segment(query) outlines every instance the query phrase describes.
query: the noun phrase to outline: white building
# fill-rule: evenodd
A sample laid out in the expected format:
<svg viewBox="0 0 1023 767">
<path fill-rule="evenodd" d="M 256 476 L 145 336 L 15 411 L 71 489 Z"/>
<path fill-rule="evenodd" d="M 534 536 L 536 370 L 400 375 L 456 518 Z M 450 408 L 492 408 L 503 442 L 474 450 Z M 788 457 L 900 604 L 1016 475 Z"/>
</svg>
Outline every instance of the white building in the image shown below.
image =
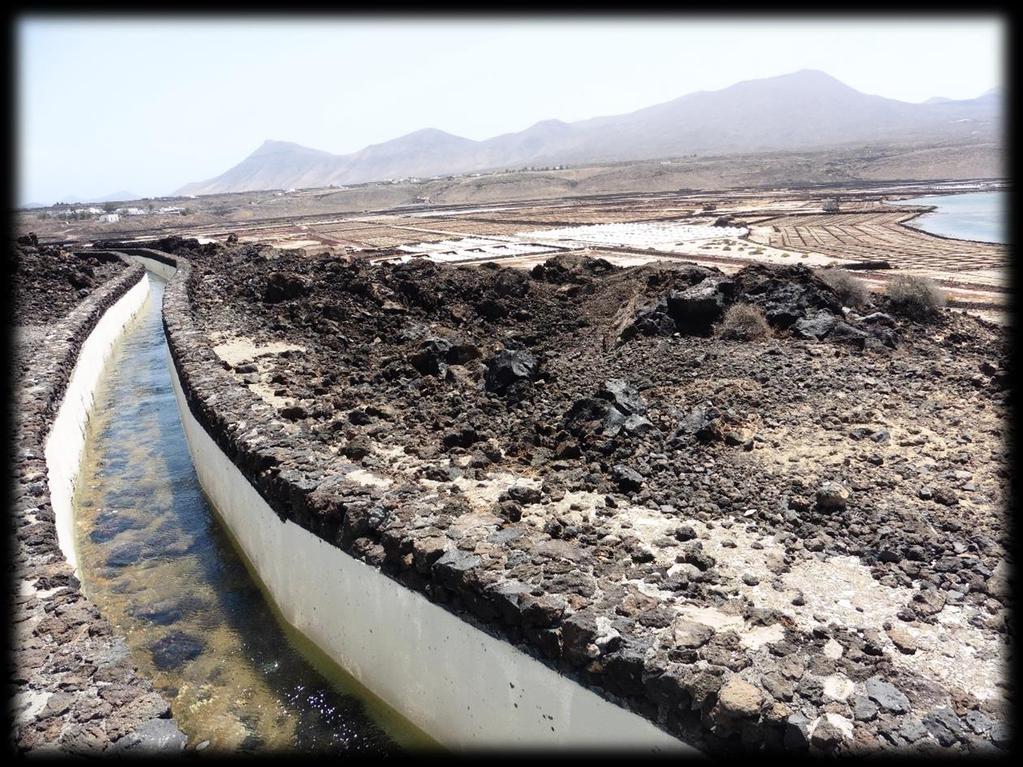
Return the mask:
<svg viewBox="0 0 1023 767">
<path fill-rule="evenodd" d="M 107 213 L 99 216 L 98 221 L 105 223 L 111 223 L 118 222 L 120 218 L 120 215 L 116 213 Z"/>
</svg>

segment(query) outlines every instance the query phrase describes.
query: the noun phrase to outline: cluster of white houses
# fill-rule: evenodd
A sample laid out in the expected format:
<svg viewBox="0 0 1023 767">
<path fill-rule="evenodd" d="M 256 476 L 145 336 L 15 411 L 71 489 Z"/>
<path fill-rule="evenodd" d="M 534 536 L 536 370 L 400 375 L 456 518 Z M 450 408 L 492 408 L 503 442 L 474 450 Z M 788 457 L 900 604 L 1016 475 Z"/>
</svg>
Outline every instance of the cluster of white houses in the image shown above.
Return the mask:
<svg viewBox="0 0 1023 767">
<path fill-rule="evenodd" d="M 58 218 L 90 218 L 95 217 L 99 222 L 112 223 L 119 221 L 122 216 L 139 216 L 161 214 L 170 214 L 181 213 L 182 208 L 174 206 L 164 206 L 159 208 L 119 207 L 112 210 L 94 206 L 85 206 L 77 208 L 59 207 L 43 214 Z"/>
</svg>

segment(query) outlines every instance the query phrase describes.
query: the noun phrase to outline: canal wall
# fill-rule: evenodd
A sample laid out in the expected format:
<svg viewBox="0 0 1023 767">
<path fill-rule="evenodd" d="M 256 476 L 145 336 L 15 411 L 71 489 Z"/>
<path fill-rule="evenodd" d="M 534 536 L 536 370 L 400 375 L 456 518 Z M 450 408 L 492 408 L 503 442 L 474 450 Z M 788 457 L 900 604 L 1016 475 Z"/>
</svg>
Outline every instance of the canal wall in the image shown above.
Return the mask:
<svg viewBox="0 0 1023 767">
<path fill-rule="evenodd" d="M 149 293 L 148 277 L 146 273 L 104 312 L 82 344 L 45 444 L 45 453 L 51 502 L 54 512 L 58 543 L 67 561 L 80 579 L 75 541 L 72 499 L 80 470 L 87 434 L 87 426 L 93 409 L 95 393 L 114 346 L 126 325 L 143 305 Z"/>
<path fill-rule="evenodd" d="M 65 317 L 39 337 L 26 342 L 27 369 L 17 372 L 13 419 L 15 443 L 10 504 L 14 530 L 10 710 L 13 719 L 8 744 L 18 752 L 60 755 L 140 751 L 180 751 L 186 740 L 170 717 L 169 705 L 132 663 L 127 645 L 84 594 L 75 572 L 74 535 L 71 500 L 80 465 L 94 394 L 116 339 L 147 298 L 149 282 L 143 266 L 132 265 L 97 289 Z"/>
<path fill-rule="evenodd" d="M 164 294 L 164 323 L 173 362 L 173 381 L 189 446 L 201 485 L 286 620 L 388 705 L 444 745 L 455 747 L 528 747 L 619 748 L 696 752 L 693 748 L 650 720 L 670 721 L 671 710 L 689 701 L 681 691 L 671 700 L 672 680 L 656 674 L 652 685 L 645 684 L 642 654 L 625 647 L 604 670 L 606 685 L 595 691 L 572 677 L 570 663 L 560 665 L 529 642 L 508 640 L 501 618 L 546 640 L 556 637 L 548 630 L 533 631 L 538 620 L 521 594 L 505 593 L 501 602 L 488 597 L 485 606 L 465 576 L 473 558 L 453 550 L 416 564 L 428 577 L 403 582 L 350 550 L 354 528 L 367 522 L 353 513 L 336 520 L 316 514 L 314 492 L 336 480 L 326 465 L 334 456 L 302 455 L 274 409 L 235 382 L 192 321 L 187 286 L 191 266 L 181 258 L 178 271 Z M 384 545 L 402 549 L 400 530 Z M 590 627 L 579 625 L 576 638 L 589 636 Z M 474 596 L 481 607 L 476 612 L 465 607 Z M 659 710 L 656 698 L 669 701 Z"/>
</svg>

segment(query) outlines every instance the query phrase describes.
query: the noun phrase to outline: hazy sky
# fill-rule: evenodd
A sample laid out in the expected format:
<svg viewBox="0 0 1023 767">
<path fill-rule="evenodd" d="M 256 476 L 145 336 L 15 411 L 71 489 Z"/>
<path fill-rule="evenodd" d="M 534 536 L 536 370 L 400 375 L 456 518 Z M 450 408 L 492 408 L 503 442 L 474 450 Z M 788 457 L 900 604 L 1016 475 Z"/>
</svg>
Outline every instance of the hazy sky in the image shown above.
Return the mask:
<svg viewBox="0 0 1023 767">
<path fill-rule="evenodd" d="M 256 149 L 266 138 L 286 140 L 336 153 L 346 153 L 429 126 L 477 140 L 521 130 L 543 119 L 575 120 L 635 110 L 698 90 L 716 90 L 742 80 L 779 75 L 806 68 L 821 69 L 863 92 L 917 102 L 933 96 L 968 99 L 1003 83 L 1003 21 L 997 17 L 799 17 L 500 18 L 302 17 L 266 19 L 197 17 L 83 18 L 27 15 L 18 23 L 18 99 L 19 203 L 49 203 L 68 196 L 89 197 L 125 190 L 150 197 L 170 193 L 184 184 L 218 175 Z"/>
</svg>

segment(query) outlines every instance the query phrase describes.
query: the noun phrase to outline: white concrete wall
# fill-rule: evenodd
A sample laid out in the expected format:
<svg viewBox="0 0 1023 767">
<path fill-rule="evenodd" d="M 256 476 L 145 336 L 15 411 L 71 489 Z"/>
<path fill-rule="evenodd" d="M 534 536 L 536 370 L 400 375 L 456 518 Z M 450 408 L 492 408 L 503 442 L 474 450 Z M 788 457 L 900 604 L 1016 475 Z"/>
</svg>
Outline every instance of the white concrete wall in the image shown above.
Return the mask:
<svg viewBox="0 0 1023 767">
<path fill-rule="evenodd" d="M 147 270 L 168 281 L 173 277 L 176 271 L 176 267 L 155 259 L 143 256 L 135 255 L 128 255 L 127 258 L 132 261 L 143 265 Z"/>
<path fill-rule="evenodd" d="M 48 472 L 48 481 L 59 547 L 77 575 L 78 567 L 75 543 L 72 497 L 79 474 L 89 418 L 93 409 L 95 392 L 115 344 L 122 334 L 126 325 L 144 304 L 149 294 L 149 277 L 147 273 L 131 288 L 106 311 L 82 345 L 55 419 L 45 443 L 45 456 Z"/>
<path fill-rule="evenodd" d="M 378 697 L 419 728 L 447 747 L 626 748 L 699 753 L 639 716 L 609 702 L 510 645 L 475 628 L 425 598 L 290 521 L 282 521 L 190 413 L 169 355 L 173 384 L 192 458 L 202 487 L 256 571 L 285 619 Z"/>
</svg>

